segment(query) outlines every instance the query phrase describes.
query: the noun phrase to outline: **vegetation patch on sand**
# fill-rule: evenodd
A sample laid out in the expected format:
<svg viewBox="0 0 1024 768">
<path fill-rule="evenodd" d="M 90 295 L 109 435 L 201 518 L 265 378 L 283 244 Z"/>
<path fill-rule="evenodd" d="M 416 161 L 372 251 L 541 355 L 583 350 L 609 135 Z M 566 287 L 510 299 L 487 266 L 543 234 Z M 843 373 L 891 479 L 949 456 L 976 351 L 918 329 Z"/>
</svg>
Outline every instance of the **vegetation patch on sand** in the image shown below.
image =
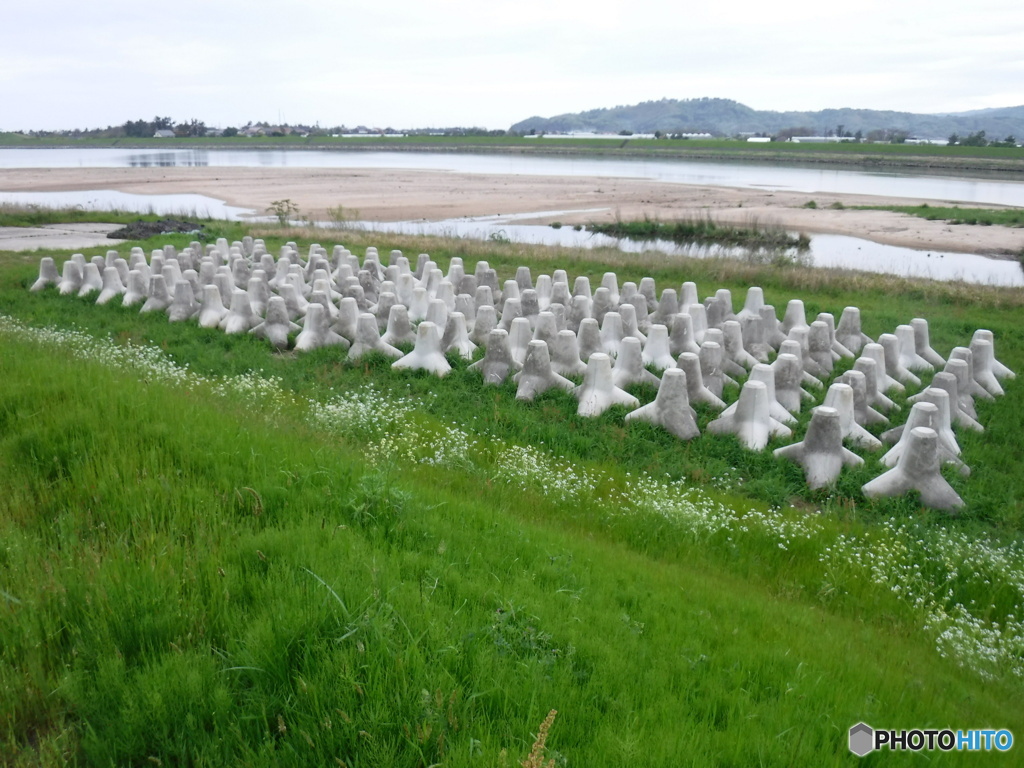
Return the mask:
<svg viewBox="0 0 1024 768">
<path fill-rule="evenodd" d="M 587 226 L 591 231 L 619 238 L 665 240 L 680 244 L 716 245 L 754 250 L 787 250 L 806 251 L 810 246 L 810 237 L 801 233 L 789 233 L 777 227 L 767 226 L 752 222 L 745 226 L 722 224 L 708 217 L 665 222 L 647 218 L 636 221 L 618 221 L 607 223 L 592 223 Z"/>
</svg>

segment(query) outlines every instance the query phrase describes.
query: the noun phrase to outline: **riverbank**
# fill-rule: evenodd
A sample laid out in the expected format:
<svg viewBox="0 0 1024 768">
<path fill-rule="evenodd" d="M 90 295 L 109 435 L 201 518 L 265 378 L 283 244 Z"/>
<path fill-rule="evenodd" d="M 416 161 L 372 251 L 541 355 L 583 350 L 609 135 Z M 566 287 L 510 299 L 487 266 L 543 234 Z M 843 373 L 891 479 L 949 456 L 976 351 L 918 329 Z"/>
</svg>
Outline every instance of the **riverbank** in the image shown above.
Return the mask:
<svg viewBox="0 0 1024 768">
<path fill-rule="evenodd" d="M 365 168 L 353 169 L 319 168 L 159 167 L 155 168 L 21 168 L 3 170 L 0 189 L 11 192 L 38 192 L 74 190 L 113 190 L 142 195 L 202 194 L 265 216 L 275 201 L 289 200 L 298 207 L 298 216 L 316 220 L 359 219 L 372 221 L 441 220 L 467 216 L 533 214 L 520 222 L 578 224 L 649 218 L 664 221 L 709 217 L 725 225 L 771 225 L 798 232 L 846 235 L 902 247 L 1007 256 L 1024 250 L 1024 229 L 993 226 L 954 225 L 887 211 L 852 210 L 855 205 L 918 205 L 924 200 L 864 195 L 796 192 L 693 185 L 639 179 L 472 174 L 433 170 Z"/>
</svg>

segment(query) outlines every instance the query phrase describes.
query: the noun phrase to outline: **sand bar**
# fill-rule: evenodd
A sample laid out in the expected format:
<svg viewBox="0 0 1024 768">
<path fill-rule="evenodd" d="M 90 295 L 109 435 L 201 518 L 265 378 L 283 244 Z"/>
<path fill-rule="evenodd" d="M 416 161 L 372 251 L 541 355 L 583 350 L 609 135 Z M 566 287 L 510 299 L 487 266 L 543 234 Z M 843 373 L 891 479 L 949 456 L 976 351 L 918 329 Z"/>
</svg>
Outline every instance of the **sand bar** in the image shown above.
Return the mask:
<svg viewBox="0 0 1024 768">
<path fill-rule="evenodd" d="M 1024 249 L 1024 229 L 990 226 L 952 225 L 884 211 L 836 210 L 830 205 L 914 205 L 933 201 L 860 195 L 814 194 L 693 185 L 634 179 L 467 174 L 444 171 L 396 169 L 224 168 L 169 167 L 165 168 L 108 168 L 10 169 L 0 172 L 0 191 L 16 192 L 108 189 L 137 194 L 201 194 L 264 214 L 274 200 L 288 199 L 298 206 L 300 214 L 316 219 L 329 219 L 328 210 L 342 206 L 347 217 L 373 221 L 440 220 L 458 217 L 588 209 L 600 209 L 584 213 L 541 216 L 521 223 L 548 223 L 555 220 L 568 224 L 648 217 L 665 221 L 708 215 L 724 223 L 767 223 L 798 231 L 847 235 L 904 247 L 997 255 L 1016 253 Z M 817 209 L 802 207 L 813 198 Z"/>
</svg>

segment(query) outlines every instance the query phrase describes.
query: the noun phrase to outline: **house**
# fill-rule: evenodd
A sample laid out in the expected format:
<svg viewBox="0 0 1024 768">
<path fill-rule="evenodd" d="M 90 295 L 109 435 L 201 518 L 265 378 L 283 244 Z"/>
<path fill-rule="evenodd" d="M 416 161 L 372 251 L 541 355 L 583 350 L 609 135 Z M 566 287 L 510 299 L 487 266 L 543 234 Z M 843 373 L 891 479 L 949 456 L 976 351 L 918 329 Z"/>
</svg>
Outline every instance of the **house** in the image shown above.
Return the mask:
<svg viewBox="0 0 1024 768">
<path fill-rule="evenodd" d="M 154 134 L 154 138 L 175 138 L 175 134 L 173 130 L 165 129 L 159 129 Z"/>
</svg>

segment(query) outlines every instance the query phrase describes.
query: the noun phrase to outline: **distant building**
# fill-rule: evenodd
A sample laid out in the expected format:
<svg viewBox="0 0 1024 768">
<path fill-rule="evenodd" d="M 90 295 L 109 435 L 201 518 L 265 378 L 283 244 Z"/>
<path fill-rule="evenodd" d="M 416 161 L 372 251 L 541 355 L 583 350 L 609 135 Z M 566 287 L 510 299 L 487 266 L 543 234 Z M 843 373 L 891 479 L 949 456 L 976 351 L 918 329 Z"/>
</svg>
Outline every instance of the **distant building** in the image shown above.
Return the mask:
<svg viewBox="0 0 1024 768">
<path fill-rule="evenodd" d="M 767 143 L 771 142 L 771 137 L 764 137 L 752 136 L 747 138 L 747 142 L 756 143 Z"/>
<path fill-rule="evenodd" d="M 154 138 L 175 138 L 175 134 L 173 130 L 166 129 L 157 130 L 154 134 Z"/>
</svg>

